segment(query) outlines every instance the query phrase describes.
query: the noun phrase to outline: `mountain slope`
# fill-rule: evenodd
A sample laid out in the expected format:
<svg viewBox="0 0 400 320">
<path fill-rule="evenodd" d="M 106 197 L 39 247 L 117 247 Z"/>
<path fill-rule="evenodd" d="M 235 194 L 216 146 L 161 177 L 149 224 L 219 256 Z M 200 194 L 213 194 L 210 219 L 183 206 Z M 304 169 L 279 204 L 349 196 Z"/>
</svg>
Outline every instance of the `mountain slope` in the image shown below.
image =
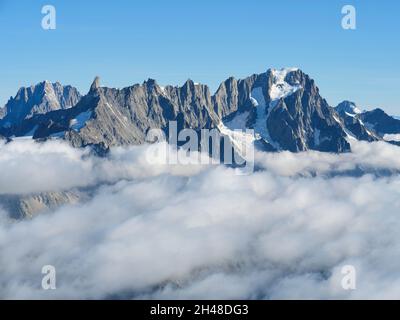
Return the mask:
<svg viewBox="0 0 400 320">
<path fill-rule="evenodd" d="M 359 114 L 361 114 L 363 111 L 353 102 L 345 100 L 338 105 L 335 108 L 338 113 L 343 115 L 344 114 L 348 114 L 346 115 L 353 116 Z"/>
<path fill-rule="evenodd" d="M 363 112 L 359 117 L 365 124 L 367 126 L 378 133 L 380 136 L 384 136 L 386 134 L 400 134 L 400 120 L 394 118 L 385 113 L 382 109 L 377 108 L 371 111 Z"/>
<path fill-rule="evenodd" d="M 231 130 L 249 127 L 255 129 L 256 143 L 268 150 L 287 150 L 295 152 L 309 150 L 314 150 L 334 152 L 344 152 L 350 150 L 350 144 L 345 140 L 347 136 L 342 124 L 335 116 L 335 112 L 319 94 L 319 90 L 311 78 L 298 69 L 288 69 L 276 70 L 272 69 L 260 75 L 255 75 L 237 83 L 239 93 L 237 105 L 234 105 L 237 116 L 227 120 L 227 125 Z M 241 122 L 235 117 L 245 118 Z M 232 125 L 236 122 L 243 125 Z"/>
<path fill-rule="evenodd" d="M 338 113 L 345 124 L 346 129 L 359 140 L 372 141 L 382 140 L 389 141 L 395 137 L 397 141 L 400 133 L 400 120 L 388 115 L 382 110 L 378 108 L 371 111 L 363 111 L 352 102 L 344 101 L 335 108 Z"/>
</svg>

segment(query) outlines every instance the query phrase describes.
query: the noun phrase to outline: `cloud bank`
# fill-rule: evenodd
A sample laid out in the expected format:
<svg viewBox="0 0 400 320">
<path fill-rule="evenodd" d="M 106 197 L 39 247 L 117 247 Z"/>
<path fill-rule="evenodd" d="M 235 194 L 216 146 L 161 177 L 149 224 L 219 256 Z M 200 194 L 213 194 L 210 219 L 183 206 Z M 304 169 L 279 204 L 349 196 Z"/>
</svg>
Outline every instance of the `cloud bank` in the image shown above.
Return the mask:
<svg viewBox="0 0 400 320">
<path fill-rule="evenodd" d="M 259 153 L 256 158 L 257 171 L 247 176 L 235 175 L 235 170 L 221 166 L 168 166 L 159 161 L 148 162 L 148 147 L 115 148 L 108 158 L 100 159 L 90 154 L 88 150 L 76 150 L 56 141 L 39 144 L 29 141 L 18 141 L 0 146 L 0 194 L 22 194 L 97 185 L 96 193 L 89 201 L 76 205 L 68 205 L 30 220 L 14 221 L 8 218 L 10 213 L 0 208 L 0 298 L 33 298 L 38 299 L 87 298 L 250 299 L 316 298 L 400 298 L 400 177 L 400 148 L 384 143 L 356 143 L 351 154 L 336 155 L 313 152 L 294 154 L 284 152 L 277 154 Z M 41 290 L 42 270 L 43 265 L 53 265 L 57 272 L 57 290 Z M 354 265 L 357 271 L 357 289 L 343 290 L 341 269 L 345 265 Z"/>
</svg>

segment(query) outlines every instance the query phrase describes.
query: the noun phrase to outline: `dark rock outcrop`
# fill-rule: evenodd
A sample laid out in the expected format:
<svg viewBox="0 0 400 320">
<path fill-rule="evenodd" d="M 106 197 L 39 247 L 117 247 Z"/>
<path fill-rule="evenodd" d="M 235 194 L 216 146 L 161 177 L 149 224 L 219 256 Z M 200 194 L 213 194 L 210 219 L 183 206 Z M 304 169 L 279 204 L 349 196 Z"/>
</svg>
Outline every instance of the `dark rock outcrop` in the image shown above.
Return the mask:
<svg viewBox="0 0 400 320">
<path fill-rule="evenodd" d="M 371 111 L 368 111 L 359 115 L 360 119 L 363 121 L 366 126 L 373 130 L 381 136 L 388 134 L 400 134 L 400 120 L 394 118 L 385 113 L 382 109 L 377 108 Z"/>
</svg>

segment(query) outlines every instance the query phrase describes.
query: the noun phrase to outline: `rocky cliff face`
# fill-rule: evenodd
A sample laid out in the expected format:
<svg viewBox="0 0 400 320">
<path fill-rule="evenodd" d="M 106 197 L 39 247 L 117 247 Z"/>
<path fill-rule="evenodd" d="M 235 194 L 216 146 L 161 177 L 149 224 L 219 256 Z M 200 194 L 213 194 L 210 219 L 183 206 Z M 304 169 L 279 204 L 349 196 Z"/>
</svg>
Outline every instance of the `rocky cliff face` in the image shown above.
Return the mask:
<svg viewBox="0 0 400 320">
<path fill-rule="evenodd" d="M 377 109 L 360 114 L 360 118 L 365 124 L 369 128 L 377 133 L 381 136 L 383 136 L 386 134 L 400 134 L 400 120 L 392 117 L 387 114 L 381 109 L 377 108 Z"/>
<path fill-rule="evenodd" d="M 19 124 L 24 120 L 38 114 L 45 114 L 54 110 L 67 109 L 72 107 L 80 100 L 81 96 L 77 90 L 77 89 L 70 86 L 63 86 L 57 82 L 53 84 L 47 81 L 45 81 L 34 86 L 21 88 L 13 99 L 11 97 L 2 111 L 3 115 L 0 121 L 0 127 L 11 127 Z"/>
<path fill-rule="evenodd" d="M 320 96 L 319 91 L 314 81 L 310 77 L 299 70 L 287 72 L 278 71 L 272 72 L 273 81 L 274 85 L 270 91 L 269 112 L 267 123 L 271 138 L 284 150 L 296 151 L 315 150 L 333 152 L 345 152 L 350 150 L 350 146 L 346 140 L 346 134 L 342 125 L 335 116 L 334 112 L 325 100 Z"/>
<path fill-rule="evenodd" d="M 84 118 L 77 121 L 78 125 L 74 127 L 71 121 L 70 111 L 56 114 L 52 119 L 52 126 L 40 127 L 40 134 L 36 133 L 37 137 L 46 137 L 50 134 L 55 134 L 56 129 L 61 130 L 61 134 L 75 146 L 79 147 L 89 145 L 101 145 L 107 148 L 111 146 L 133 144 L 141 144 L 145 142 L 146 134 L 150 129 L 161 128 L 168 134 L 169 121 L 177 121 L 178 129 L 187 128 L 198 129 L 215 127 L 216 117 L 212 109 L 211 95 L 207 86 L 196 84 L 189 80 L 181 87 L 161 87 L 155 81 L 150 79 L 141 85 L 137 85 L 119 90 L 110 88 L 103 88 L 98 85 L 98 78 L 88 94 L 76 107 L 80 113 L 74 118 Z M 82 117 L 83 113 L 87 116 Z"/>
</svg>

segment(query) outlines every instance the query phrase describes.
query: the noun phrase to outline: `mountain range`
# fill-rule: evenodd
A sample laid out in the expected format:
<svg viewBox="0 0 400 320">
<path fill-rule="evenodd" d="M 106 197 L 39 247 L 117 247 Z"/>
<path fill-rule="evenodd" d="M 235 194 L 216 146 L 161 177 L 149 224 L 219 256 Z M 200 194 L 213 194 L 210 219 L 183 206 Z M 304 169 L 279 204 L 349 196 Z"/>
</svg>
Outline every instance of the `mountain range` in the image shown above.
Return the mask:
<svg viewBox="0 0 400 320">
<path fill-rule="evenodd" d="M 299 69 L 292 68 L 278 70 L 274 69 L 239 80 L 232 77 L 222 83 L 213 95 L 208 86 L 188 80 L 181 87 L 173 86 L 161 86 L 153 79 L 121 89 L 101 87 L 98 76 L 93 82 L 88 93 L 82 97 L 76 88 L 46 81 L 34 86 L 19 89 L 15 97 L 10 99 L 0 113 L 0 135 L 9 139 L 28 137 L 44 140 L 54 138 L 67 140 L 75 147 L 94 146 L 104 150 L 114 146 L 137 144 L 143 144 L 148 130 L 160 127 L 167 135 L 169 121 L 177 121 L 178 129 L 191 128 L 196 130 L 217 128 L 222 134 L 229 134 L 232 130 L 250 128 L 255 130 L 255 142 L 258 148 L 268 151 L 288 150 L 294 152 L 313 150 L 328 152 L 347 152 L 351 149 L 349 139 L 369 141 L 384 140 L 386 134 L 400 134 L 400 120 L 390 116 L 380 109 L 364 112 L 352 102 L 344 101 L 335 108 L 331 107 L 321 95 L 315 81 Z"/>
<path fill-rule="evenodd" d="M 169 121 L 177 121 L 178 129 L 189 128 L 199 131 L 203 129 L 216 129 L 233 141 L 239 137 L 232 131 L 236 129 L 255 129 L 254 144 L 258 149 L 273 152 L 285 150 L 295 152 L 310 150 L 339 153 L 351 151 L 351 140 L 384 141 L 399 146 L 400 120 L 387 114 L 381 109 L 366 111 L 349 101 L 344 101 L 334 108 L 321 96 L 315 81 L 302 71 L 295 68 L 273 69 L 241 79 L 230 78 L 221 83 L 213 95 L 208 86 L 188 80 L 181 86 L 161 86 L 153 79 L 121 89 L 102 87 L 97 76 L 86 95 L 81 95 L 76 88 L 46 81 L 30 87 L 19 89 L 15 97 L 11 98 L 0 112 L 0 137 L 9 141 L 22 138 L 43 141 L 50 139 L 63 139 L 75 147 L 91 147 L 100 155 L 106 154 L 110 147 L 116 146 L 144 144 L 149 129 L 162 129 L 168 137 Z M 89 197 L 87 190 L 68 190 L 22 196 L 0 195 L 0 203 L 14 212 L 14 218 L 28 217 L 65 203 L 78 202 Z"/>
</svg>

